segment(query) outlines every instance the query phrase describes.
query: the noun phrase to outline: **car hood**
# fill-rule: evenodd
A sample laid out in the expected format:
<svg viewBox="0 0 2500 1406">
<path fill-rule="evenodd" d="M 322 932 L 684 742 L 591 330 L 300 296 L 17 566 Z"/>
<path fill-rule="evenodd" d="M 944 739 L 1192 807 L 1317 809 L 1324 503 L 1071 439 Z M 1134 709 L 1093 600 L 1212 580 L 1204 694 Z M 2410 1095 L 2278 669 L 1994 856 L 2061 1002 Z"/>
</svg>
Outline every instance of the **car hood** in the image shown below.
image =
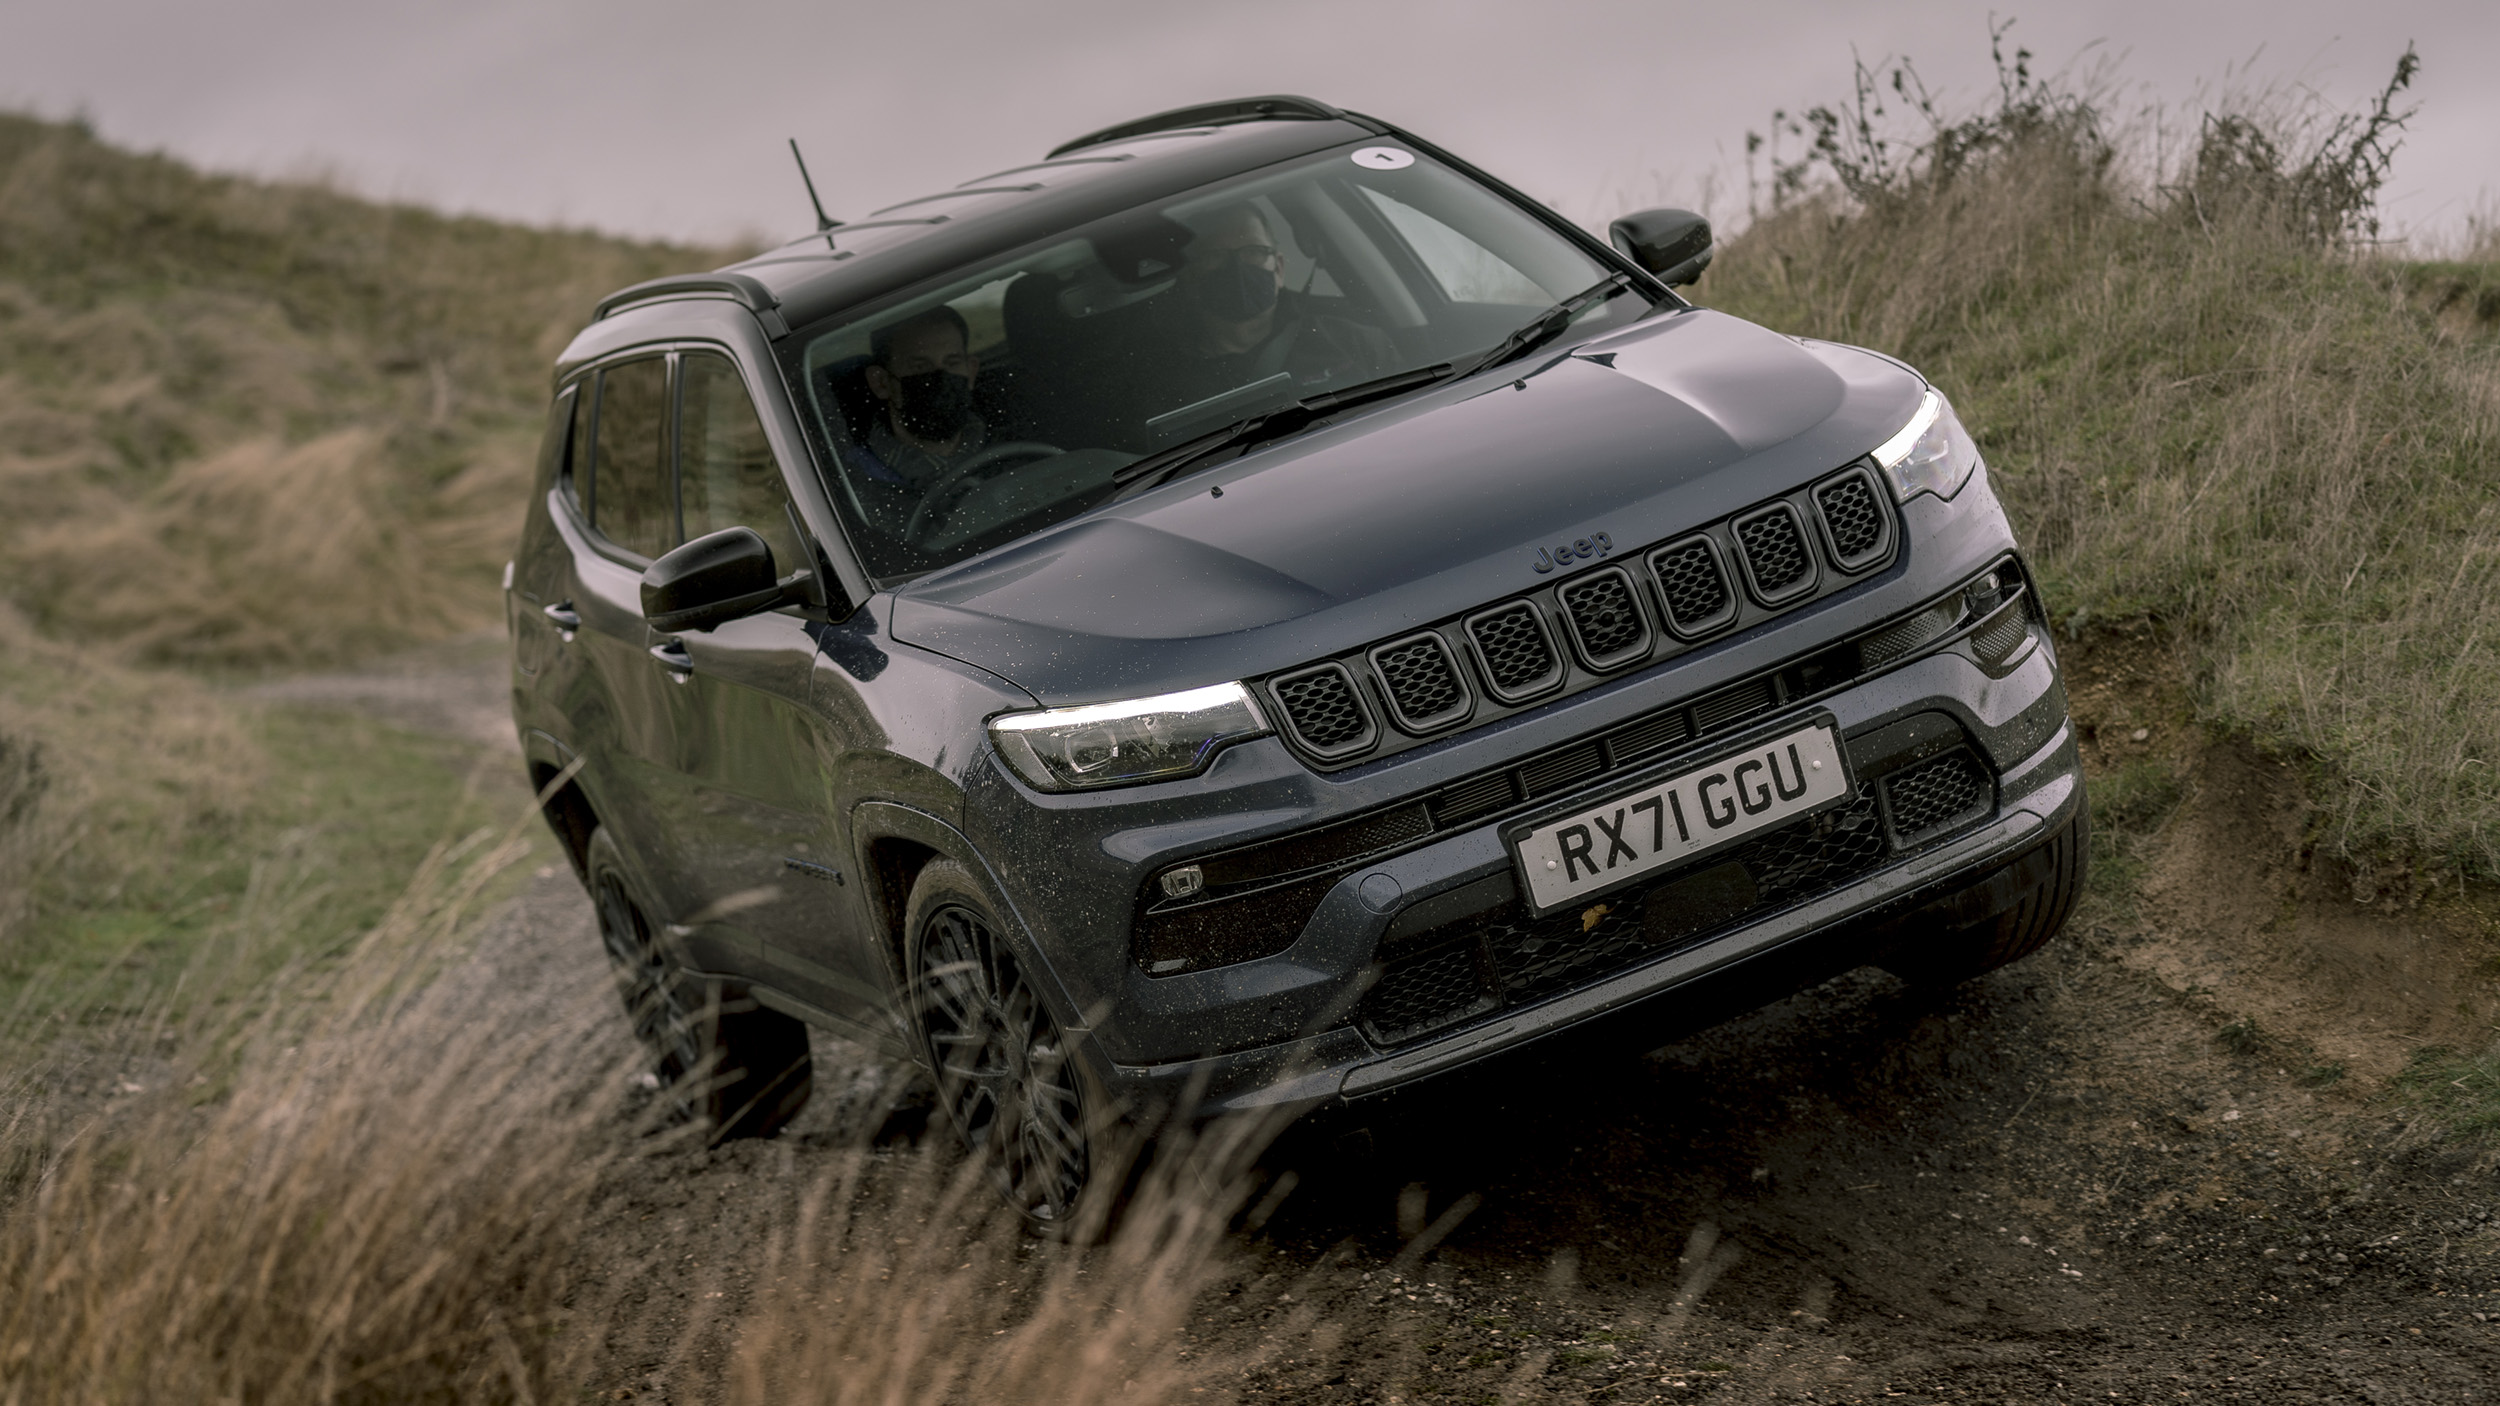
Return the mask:
<svg viewBox="0 0 2500 1406">
<path fill-rule="evenodd" d="M 908 584 L 892 600 L 893 637 L 993 671 L 1053 706 L 1139 696 L 1250 677 L 1378 640 L 1542 584 L 1541 552 L 1604 532 L 1616 559 L 1803 483 L 1869 452 L 1915 412 L 1922 383 L 1897 363 L 1851 348 L 1795 340 L 1723 314 L 1697 309 L 1657 315 L 1627 330 L 1447 387 L 1253 453 Z"/>
</svg>

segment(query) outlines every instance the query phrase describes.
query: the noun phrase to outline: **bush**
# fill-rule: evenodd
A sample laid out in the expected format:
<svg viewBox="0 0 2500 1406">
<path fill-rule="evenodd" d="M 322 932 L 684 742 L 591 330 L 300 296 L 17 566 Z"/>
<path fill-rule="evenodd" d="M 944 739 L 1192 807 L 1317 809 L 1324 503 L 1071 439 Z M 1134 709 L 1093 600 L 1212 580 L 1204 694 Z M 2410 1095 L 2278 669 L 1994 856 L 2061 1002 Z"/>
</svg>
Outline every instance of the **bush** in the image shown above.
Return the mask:
<svg viewBox="0 0 2500 1406">
<path fill-rule="evenodd" d="M 2371 204 L 2406 113 L 2395 105 L 2418 66 L 2409 50 L 2375 103 L 2350 116 L 2207 114 L 2195 152 L 2168 170 L 2133 155 L 2101 103 L 2033 77 L 2027 52 L 2003 59 L 1995 109 L 1948 121 L 1902 63 L 1881 80 L 1862 68 L 1854 104 L 1782 121 L 1781 132 L 1811 138 L 1806 157 L 1774 166 L 1773 207 L 1727 247 L 1702 286 L 1706 301 L 1794 333 L 1869 345 L 1912 361 L 1955 399 L 2041 569 L 2047 602 L 2070 633 L 2100 622 L 2153 621 L 2185 645 L 2204 721 L 2318 759 L 2321 836 L 2332 849 L 2397 849 L 2489 878 L 2500 876 L 2500 662 L 2485 603 L 2500 583 L 2500 514 L 2488 492 L 2488 465 L 2500 440 L 2500 343 L 2439 317 L 2412 292 L 2408 267 L 2370 249 Z M 1916 126 L 1904 137 L 1886 90 Z"/>
</svg>

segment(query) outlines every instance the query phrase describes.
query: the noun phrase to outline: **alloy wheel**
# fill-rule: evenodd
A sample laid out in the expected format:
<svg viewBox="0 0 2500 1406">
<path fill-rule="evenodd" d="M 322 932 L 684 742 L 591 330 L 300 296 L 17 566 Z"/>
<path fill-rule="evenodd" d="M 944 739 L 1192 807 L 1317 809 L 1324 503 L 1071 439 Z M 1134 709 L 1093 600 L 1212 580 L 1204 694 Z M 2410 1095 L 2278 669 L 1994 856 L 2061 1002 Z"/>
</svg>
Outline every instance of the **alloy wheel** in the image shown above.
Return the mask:
<svg viewBox="0 0 2500 1406">
<path fill-rule="evenodd" d="M 664 1092 L 685 1105 L 687 1077 L 701 1066 L 703 1047 L 699 1032 L 699 1014 L 687 1002 L 684 987 L 671 968 L 666 953 L 616 874 L 609 873 L 598 876 L 596 909 L 600 933 L 636 1038 L 658 1057 L 657 1074 Z"/>
<path fill-rule="evenodd" d="M 960 905 L 948 905 L 930 916 L 921 930 L 921 1023 L 942 1104 L 974 1154 L 988 1158 L 1002 1190 L 1023 1213 L 1036 1222 L 1064 1222 L 1084 1187 L 1089 1166 L 1084 1100 L 1066 1040 L 1011 954 L 982 915 Z"/>
</svg>

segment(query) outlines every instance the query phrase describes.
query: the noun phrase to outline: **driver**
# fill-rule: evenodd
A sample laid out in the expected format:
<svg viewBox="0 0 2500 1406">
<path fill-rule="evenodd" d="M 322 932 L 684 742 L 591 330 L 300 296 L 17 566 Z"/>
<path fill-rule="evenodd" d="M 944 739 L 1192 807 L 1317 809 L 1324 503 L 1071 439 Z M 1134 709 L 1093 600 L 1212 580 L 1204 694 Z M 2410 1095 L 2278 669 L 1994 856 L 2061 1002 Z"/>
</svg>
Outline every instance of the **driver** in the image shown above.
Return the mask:
<svg viewBox="0 0 2500 1406">
<path fill-rule="evenodd" d="M 968 351 L 969 325 L 956 309 L 942 304 L 876 330 L 871 336 L 871 361 L 863 373 L 867 386 L 880 403 L 865 435 L 868 475 L 918 496 L 988 446 L 988 428 L 972 408 L 972 393 L 981 362 Z"/>
<path fill-rule="evenodd" d="M 1313 389 L 1362 381 L 1388 372 L 1395 362 L 1395 346 L 1381 330 L 1318 309 L 1313 298 L 1285 287 L 1283 259 L 1265 214 L 1257 205 L 1245 202 L 1224 207 L 1194 221 L 1197 234 L 1186 247 L 1178 284 L 1179 345 L 1184 385 L 1174 388 L 1184 401 L 1291 372 L 1294 386 Z"/>
</svg>

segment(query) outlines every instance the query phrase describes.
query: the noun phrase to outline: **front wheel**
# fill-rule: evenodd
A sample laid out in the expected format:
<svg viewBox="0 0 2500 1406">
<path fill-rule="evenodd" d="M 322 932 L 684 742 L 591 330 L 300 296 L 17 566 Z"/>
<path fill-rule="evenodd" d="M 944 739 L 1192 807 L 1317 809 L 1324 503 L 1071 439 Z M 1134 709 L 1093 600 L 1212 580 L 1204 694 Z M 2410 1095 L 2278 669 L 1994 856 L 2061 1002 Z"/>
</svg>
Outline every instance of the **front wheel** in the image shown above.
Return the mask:
<svg viewBox="0 0 2500 1406">
<path fill-rule="evenodd" d="M 1046 1230 L 1070 1224 L 1098 1163 L 1097 1121 L 1106 1114 L 1105 1100 L 1007 942 L 987 897 L 961 863 L 937 858 L 924 868 L 912 888 L 906 914 L 914 1028 L 947 1117 L 972 1153 L 985 1160 L 999 1189 L 1031 1226 Z"/>
<path fill-rule="evenodd" d="M 652 1072 L 677 1118 L 709 1127 L 714 1140 L 770 1134 L 800 1112 L 812 1093 L 812 1061 L 806 1027 L 798 1020 L 759 1005 L 741 989 L 687 972 L 655 930 L 633 888 L 612 834 L 602 825 L 587 842 L 585 867 L 603 947 L 636 1037 L 653 1057 Z"/>
</svg>

